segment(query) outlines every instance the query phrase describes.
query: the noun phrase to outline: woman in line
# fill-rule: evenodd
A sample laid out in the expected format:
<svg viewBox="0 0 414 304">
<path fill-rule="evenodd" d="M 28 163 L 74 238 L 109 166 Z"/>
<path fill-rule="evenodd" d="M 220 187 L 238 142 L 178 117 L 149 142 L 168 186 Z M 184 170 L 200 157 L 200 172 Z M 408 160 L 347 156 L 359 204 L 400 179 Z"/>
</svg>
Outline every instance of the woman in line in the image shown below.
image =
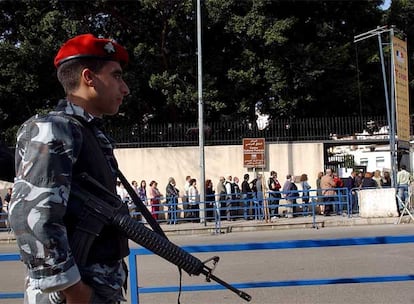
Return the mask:
<svg viewBox="0 0 414 304">
<path fill-rule="evenodd" d="M 302 211 L 304 216 L 308 215 L 310 209 L 309 206 L 309 191 L 311 188 L 311 187 L 308 182 L 308 178 L 307 174 L 302 174 L 300 178 L 300 181 L 302 189 Z"/>
<path fill-rule="evenodd" d="M 158 220 L 158 216 L 160 208 L 160 204 L 162 195 L 161 194 L 157 187 L 158 183 L 154 180 L 150 182 L 150 192 L 149 190 L 151 209 L 152 217 L 156 220 Z"/>
</svg>

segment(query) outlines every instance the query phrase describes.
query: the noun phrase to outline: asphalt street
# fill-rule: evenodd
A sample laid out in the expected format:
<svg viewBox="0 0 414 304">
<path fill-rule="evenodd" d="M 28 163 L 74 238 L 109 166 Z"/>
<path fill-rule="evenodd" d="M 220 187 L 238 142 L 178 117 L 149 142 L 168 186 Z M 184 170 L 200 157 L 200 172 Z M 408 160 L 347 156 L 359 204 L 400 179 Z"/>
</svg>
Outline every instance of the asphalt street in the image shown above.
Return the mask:
<svg viewBox="0 0 414 304">
<path fill-rule="evenodd" d="M 247 282 L 313 280 L 331 278 L 347 278 L 373 276 L 382 276 L 414 274 L 414 252 L 412 243 L 398 244 L 287 249 L 207 253 L 193 254 L 202 260 L 217 254 L 221 259 L 214 274 L 229 283 L 243 283 Z M 269 304 L 280 303 L 414 303 L 413 281 L 364 283 L 303 286 L 252 288 L 242 289 L 253 297 L 251 303 Z M 317 229 L 292 229 L 265 231 L 234 232 L 217 235 L 178 235 L 170 236 L 170 240 L 179 245 L 263 243 L 269 242 L 293 240 L 314 240 L 386 236 L 414 235 L 414 224 L 389 225 L 375 225 L 340 227 L 332 227 Z M 138 256 L 138 277 L 139 287 L 179 286 L 179 275 L 176 267 L 154 255 Z M 225 290 L 213 290 L 211 291 L 183 292 L 180 300 L 182 304 L 247 303 L 232 292 Z M 0 284 L 2 292 L 21 292 L 24 273 L 24 266 L 19 262 L 1 262 L 0 266 L 2 275 Z M 146 304 L 166 304 L 177 303 L 178 292 L 140 294 L 139 303 Z M 207 284 L 202 276 L 189 276 L 183 272 L 182 285 Z M 1 243 L 0 248 L 1 253 L 18 252 L 15 243 Z M 0 301 L 7 304 L 22 303 L 22 300 L 9 299 Z M 131 244 L 134 248 L 139 246 Z"/>
</svg>

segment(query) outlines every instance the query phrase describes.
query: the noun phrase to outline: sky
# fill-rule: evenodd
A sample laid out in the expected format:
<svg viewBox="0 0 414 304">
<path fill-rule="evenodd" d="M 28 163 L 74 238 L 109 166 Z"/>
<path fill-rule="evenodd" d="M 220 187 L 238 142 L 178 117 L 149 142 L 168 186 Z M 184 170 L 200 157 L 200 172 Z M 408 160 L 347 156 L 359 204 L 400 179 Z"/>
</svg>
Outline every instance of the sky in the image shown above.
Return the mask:
<svg viewBox="0 0 414 304">
<path fill-rule="evenodd" d="M 384 10 L 385 10 L 389 8 L 391 4 L 391 1 L 393 0 L 385 0 L 383 5 L 380 7 Z"/>
</svg>

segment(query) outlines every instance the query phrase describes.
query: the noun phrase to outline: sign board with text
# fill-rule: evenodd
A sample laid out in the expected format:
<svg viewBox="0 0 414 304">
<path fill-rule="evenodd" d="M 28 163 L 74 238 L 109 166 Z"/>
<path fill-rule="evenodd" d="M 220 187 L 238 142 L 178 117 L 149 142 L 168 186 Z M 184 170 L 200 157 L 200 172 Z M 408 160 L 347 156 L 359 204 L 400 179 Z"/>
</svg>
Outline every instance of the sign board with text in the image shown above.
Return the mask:
<svg viewBox="0 0 414 304">
<path fill-rule="evenodd" d="M 408 61 L 407 42 L 393 36 L 392 43 L 393 41 L 395 77 L 395 90 L 396 104 L 397 128 L 398 144 L 399 148 L 405 145 L 407 149 L 409 148 L 410 134 L 409 100 L 409 90 L 408 67 Z"/>
<path fill-rule="evenodd" d="M 243 138 L 243 166 L 247 168 L 265 168 L 265 138 Z"/>
</svg>

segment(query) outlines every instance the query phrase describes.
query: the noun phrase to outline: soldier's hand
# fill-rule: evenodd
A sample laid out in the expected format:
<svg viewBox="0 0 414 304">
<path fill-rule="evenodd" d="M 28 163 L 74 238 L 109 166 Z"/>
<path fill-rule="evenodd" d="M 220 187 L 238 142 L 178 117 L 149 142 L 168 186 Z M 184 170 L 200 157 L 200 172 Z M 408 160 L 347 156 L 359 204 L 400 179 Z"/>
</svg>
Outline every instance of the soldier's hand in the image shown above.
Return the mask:
<svg viewBox="0 0 414 304">
<path fill-rule="evenodd" d="M 81 281 L 79 281 L 79 282 L 62 291 L 66 298 L 66 304 L 89 304 L 91 300 L 93 292 L 92 288 Z"/>
</svg>

